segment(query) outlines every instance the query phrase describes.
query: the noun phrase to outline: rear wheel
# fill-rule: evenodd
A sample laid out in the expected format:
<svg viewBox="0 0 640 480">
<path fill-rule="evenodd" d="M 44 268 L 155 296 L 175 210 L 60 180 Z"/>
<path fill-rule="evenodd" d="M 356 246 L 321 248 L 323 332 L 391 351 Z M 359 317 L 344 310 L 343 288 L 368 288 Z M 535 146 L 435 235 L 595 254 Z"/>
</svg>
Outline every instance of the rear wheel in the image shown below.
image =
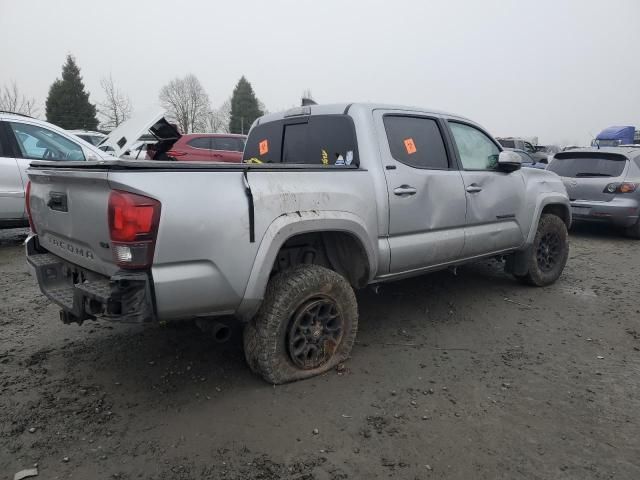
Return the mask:
<svg viewBox="0 0 640 480">
<path fill-rule="evenodd" d="M 275 275 L 269 282 L 263 303 L 256 317 L 244 327 L 244 347 L 246 360 L 252 370 L 270 383 L 279 384 L 311 377 L 327 371 L 348 358 L 356 338 L 358 317 L 357 304 L 353 290 L 345 278 L 333 271 L 317 265 L 300 265 Z"/>
<path fill-rule="evenodd" d="M 545 286 L 554 283 L 560 276 L 567 262 L 569 249 L 567 228 L 563 220 L 554 214 L 542 214 L 528 260 L 528 273 L 517 278 L 525 283 L 536 286 Z"/>
<path fill-rule="evenodd" d="M 627 227 L 625 231 L 626 235 L 632 238 L 636 239 L 640 239 L 640 217 L 637 222 L 632 226 L 631 227 Z"/>
</svg>

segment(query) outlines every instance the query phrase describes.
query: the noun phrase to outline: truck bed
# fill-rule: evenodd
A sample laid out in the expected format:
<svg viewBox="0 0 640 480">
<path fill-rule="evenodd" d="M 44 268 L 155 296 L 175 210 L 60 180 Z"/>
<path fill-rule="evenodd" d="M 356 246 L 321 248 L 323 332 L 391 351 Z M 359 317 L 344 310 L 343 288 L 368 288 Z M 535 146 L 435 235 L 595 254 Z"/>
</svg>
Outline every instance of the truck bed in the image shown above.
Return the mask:
<svg viewBox="0 0 640 480">
<path fill-rule="evenodd" d="M 338 218 L 349 216 L 357 218 L 363 232 L 378 232 L 377 210 L 371 199 L 375 197 L 370 177 L 365 170 L 355 167 L 335 166 L 265 164 L 208 164 L 184 162 L 115 160 L 91 162 L 33 162 L 30 170 L 32 215 L 40 245 L 48 252 L 73 265 L 109 278 L 119 274 L 120 269 L 114 260 L 110 240 L 107 213 L 109 193 L 115 189 L 153 198 L 162 204 L 152 267 L 149 272 L 159 321 L 197 315 L 235 313 L 242 301 L 251 301 L 245 294 L 256 256 L 268 254 L 260 251 L 264 238 L 268 237 L 262 248 L 268 248 L 274 240 L 269 234 L 271 225 L 286 223 L 286 217 L 293 214 L 298 221 L 304 216 L 317 216 L 320 210 Z M 50 208 L 52 194 L 65 197 L 67 212 Z M 366 243 L 375 244 L 375 239 L 368 239 Z"/>
</svg>

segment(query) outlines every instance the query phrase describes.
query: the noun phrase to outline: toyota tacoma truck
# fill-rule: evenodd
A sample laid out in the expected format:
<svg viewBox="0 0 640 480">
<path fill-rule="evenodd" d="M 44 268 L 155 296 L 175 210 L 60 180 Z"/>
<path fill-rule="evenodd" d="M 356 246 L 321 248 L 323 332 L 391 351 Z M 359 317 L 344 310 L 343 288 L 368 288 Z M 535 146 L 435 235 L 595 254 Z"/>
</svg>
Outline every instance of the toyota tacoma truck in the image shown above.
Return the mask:
<svg viewBox="0 0 640 480">
<path fill-rule="evenodd" d="M 479 125 L 463 117 L 419 108 L 352 103 L 348 104 L 307 106 L 261 117 L 252 126 L 240 164 L 219 164 L 161 161 L 34 162 L 29 170 L 28 213 L 32 231 L 26 242 L 27 258 L 43 293 L 62 308 L 61 318 L 65 323 L 99 319 L 121 322 L 162 322 L 191 318 L 201 323 L 232 316 L 244 324 L 244 352 L 250 368 L 273 385 L 321 374 L 347 359 L 354 343 L 359 321 L 354 289 L 456 266 L 488 257 L 504 258 L 507 272 L 533 286 L 551 285 L 560 276 L 568 257 L 567 231 L 572 219 L 569 200 L 561 179 L 552 172 L 522 168 L 519 155 L 505 150 Z"/>
</svg>

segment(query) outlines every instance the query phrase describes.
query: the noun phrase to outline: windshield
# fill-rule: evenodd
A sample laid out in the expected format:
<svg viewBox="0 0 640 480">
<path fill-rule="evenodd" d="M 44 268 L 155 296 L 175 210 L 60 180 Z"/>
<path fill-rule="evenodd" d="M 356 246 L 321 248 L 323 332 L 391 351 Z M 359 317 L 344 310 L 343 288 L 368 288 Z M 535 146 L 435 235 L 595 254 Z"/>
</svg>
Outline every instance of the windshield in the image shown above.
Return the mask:
<svg viewBox="0 0 640 480">
<path fill-rule="evenodd" d="M 594 156 L 587 157 L 568 157 L 556 158 L 551 164 L 548 169 L 563 177 L 618 177 L 623 173 L 626 163 L 626 159 L 621 156 L 612 157 Z"/>
</svg>

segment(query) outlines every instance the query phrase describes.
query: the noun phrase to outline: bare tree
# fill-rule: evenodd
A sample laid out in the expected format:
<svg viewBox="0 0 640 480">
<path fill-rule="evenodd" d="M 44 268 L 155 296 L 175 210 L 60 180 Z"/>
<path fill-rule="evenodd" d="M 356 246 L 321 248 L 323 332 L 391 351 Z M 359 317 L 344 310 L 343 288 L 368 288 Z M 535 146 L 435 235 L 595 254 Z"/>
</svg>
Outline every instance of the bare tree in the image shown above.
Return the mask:
<svg viewBox="0 0 640 480">
<path fill-rule="evenodd" d="M 231 99 L 227 99 L 218 109 L 214 109 L 210 111 L 207 117 L 206 128 L 208 132 L 217 133 L 230 133 L 229 126 L 231 115 Z"/>
<path fill-rule="evenodd" d="M 208 127 L 208 119 L 212 110 L 211 107 L 209 97 L 195 75 L 189 74 L 182 78 L 176 78 L 172 80 L 160 90 L 159 98 L 162 106 L 169 112 L 169 116 L 175 120 L 182 133 L 189 133 L 206 130 Z"/>
<path fill-rule="evenodd" d="M 0 91 L 0 110 L 3 110 L 32 116 L 36 116 L 38 114 L 38 110 L 35 104 L 35 99 L 26 97 L 25 95 L 20 93 L 16 82 L 14 81 L 9 85 L 5 85 Z"/>
<path fill-rule="evenodd" d="M 109 130 L 113 129 L 131 117 L 132 109 L 130 98 L 115 86 L 111 75 L 108 77 L 103 77 L 100 82 L 102 88 L 106 99 L 98 105 L 98 111 L 103 120 L 102 127 Z"/>
<path fill-rule="evenodd" d="M 266 115 L 270 113 L 267 109 L 265 105 L 262 101 L 258 99 L 258 106 L 263 115 Z"/>
</svg>

